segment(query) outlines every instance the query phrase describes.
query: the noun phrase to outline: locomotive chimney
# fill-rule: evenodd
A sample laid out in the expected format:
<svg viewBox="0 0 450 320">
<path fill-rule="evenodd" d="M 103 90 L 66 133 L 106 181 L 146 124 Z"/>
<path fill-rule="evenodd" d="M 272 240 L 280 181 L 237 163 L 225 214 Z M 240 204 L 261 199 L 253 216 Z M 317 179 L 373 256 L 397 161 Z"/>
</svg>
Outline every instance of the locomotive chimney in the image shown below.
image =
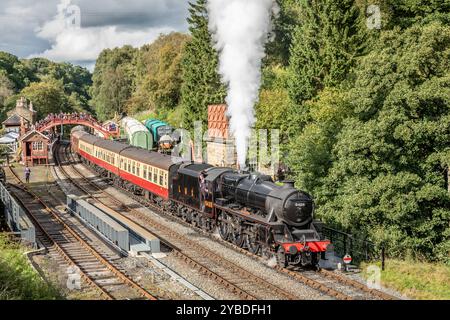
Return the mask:
<svg viewBox="0 0 450 320">
<path fill-rule="evenodd" d="M 294 188 L 294 181 L 290 180 L 286 180 L 282 181 L 283 183 L 283 188 Z"/>
</svg>

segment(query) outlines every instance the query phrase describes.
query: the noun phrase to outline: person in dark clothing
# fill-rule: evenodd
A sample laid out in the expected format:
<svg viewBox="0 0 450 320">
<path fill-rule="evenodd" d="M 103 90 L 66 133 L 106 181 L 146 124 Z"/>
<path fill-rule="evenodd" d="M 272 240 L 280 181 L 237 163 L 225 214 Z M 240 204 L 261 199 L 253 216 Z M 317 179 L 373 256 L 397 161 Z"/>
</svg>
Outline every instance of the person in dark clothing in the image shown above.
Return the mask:
<svg viewBox="0 0 450 320">
<path fill-rule="evenodd" d="M 285 180 L 285 170 L 282 168 L 280 166 L 277 172 L 278 181 L 282 182 L 283 181 Z"/>
<path fill-rule="evenodd" d="M 207 189 L 204 172 L 202 172 L 199 177 L 199 181 L 201 204 L 201 210 L 204 211 L 205 207 L 204 202 L 206 199 L 208 190 Z"/>
<path fill-rule="evenodd" d="M 29 183 L 30 179 L 31 171 L 29 167 L 27 166 L 26 165 L 25 171 L 25 175 L 26 183 Z"/>
</svg>

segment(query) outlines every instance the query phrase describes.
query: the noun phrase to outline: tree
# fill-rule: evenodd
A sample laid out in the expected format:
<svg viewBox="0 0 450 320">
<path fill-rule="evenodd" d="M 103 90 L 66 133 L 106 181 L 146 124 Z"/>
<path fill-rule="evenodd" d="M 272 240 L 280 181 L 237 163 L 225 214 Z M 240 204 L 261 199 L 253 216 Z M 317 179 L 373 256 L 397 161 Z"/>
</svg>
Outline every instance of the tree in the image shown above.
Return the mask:
<svg viewBox="0 0 450 320">
<path fill-rule="evenodd" d="M 401 255 L 408 251 L 416 256 L 432 259 L 437 257 L 449 263 L 450 233 L 450 199 L 448 191 L 448 171 L 450 163 L 450 67 L 448 63 L 450 56 L 450 27 L 435 22 L 425 26 L 416 25 L 402 32 L 398 28 L 383 34 L 373 51 L 363 59 L 356 73 L 356 80 L 349 99 L 352 103 L 352 115 L 345 120 L 332 151 L 333 162 L 322 188 L 317 192 L 319 200 L 319 215 L 329 222 L 359 233 L 365 233 L 378 243 L 386 242 L 391 254 Z"/>
<path fill-rule="evenodd" d="M 133 80 L 135 72 L 134 62 L 137 49 L 130 46 L 125 46 L 121 48 L 112 49 L 107 49 L 102 52 L 97 60 L 95 70 L 93 76 L 93 84 L 91 88 L 91 93 L 92 97 L 91 104 L 95 110 L 98 117 L 102 120 L 106 120 L 113 117 L 115 113 L 122 114 L 125 110 L 125 106 L 128 100 L 131 96 L 134 89 L 133 84 Z"/>
<path fill-rule="evenodd" d="M 39 120 L 50 113 L 71 112 L 72 110 L 68 107 L 67 98 L 65 94 L 62 82 L 52 78 L 48 78 L 40 82 L 36 82 L 32 83 L 21 91 L 20 95 L 25 97 L 31 101 L 37 113 Z"/>
<path fill-rule="evenodd" d="M 136 64 L 135 86 L 136 88 L 127 104 L 127 111 L 132 114 L 140 111 L 147 110 L 156 111 L 157 108 L 173 109 L 180 104 L 182 79 L 181 78 L 181 59 L 184 46 L 189 37 L 183 34 L 175 32 L 167 35 L 162 35 L 152 44 L 143 46 L 136 55 Z"/>
<path fill-rule="evenodd" d="M 7 75 L 9 79 L 14 85 L 14 90 L 20 90 L 26 86 L 29 82 L 29 79 L 27 78 L 28 74 L 26 69 L 19 59 L 15 56 L 11 54 L 4 52 L 0 52 L 0 71 L 3 71 Z"/>
<path fill-rule="evenodd" d="M 190 41 L 186 44 L 182 61 L 182 77 L 183 83 L 181 89 L 181 100 L 184 110 L 184 127 L 189 130 L 193 129 L 195 120 L 202 120 L 205 129 L 207 122 L 207 105 L 212 104 L 223 103 L 226 95 L 226 89 L 221 83 L 217 70 L 218 62 L 218 55 L 212 45 L 211 36 L 208 30 L 208 16 L 206 6 L 206 0 L 198 0 L 194 3 L 190 3 L 189 6 L 190 17 L 188 18 L 189 28 L 192 37 Z"/>
<path fill-rule="evenodd" d="M 0 71 L 0 107 L 4 108 L 4 103 L 6 99 L 14 93 L 13 88 L 14 85 L 3 71 Z"/>
<path fill-rule="evenodd" d="M 274 26 L 273 28 L 274 40 L 268 43 L 266 48 L 267 54 L 265 65 L 274 65 L 287 66 L 289 63 L 289 52 L 292 41 L 292 36 L 297 24 L 300 23 L 300 14 L 301 6 L 297 0 L 276 0 L 280 10 L 278 14 L 274 19 Z"/>
<path fill-rule="evenodd" d="M 340 132 L 343 125 L 343 121 L 351 114 L 352 106 L 350 103 L 348 94 L 340 90 L 327 88 L 321 92 L 316 100 L 304 103 L 309 110 L 310 118 L 301 133 L 290 140 L 286 148 L 290 151 L 286 159 L 286 161 L 294 176 L 296 182 L 296 186 L 315 195 L 319 195 L 319 190 L 323 183 L 324 177 L 326 177 L 332 164 L 332 150 L 336 142 L 336 137 Z"/>
<path fill-rule="evenodd" d="M 291 46 L 289 67 L 290 77 L 288 84 L 289 95 L 294 103 L 298 104 L 315 97 L 317 93 L 325 87 L 333 87 L 339 85 L 348 75 L 357 57 L 363 53 L 365 40 L 362 25 L 363 21 L 354 0 L 337 1 L 333 0 L 302 0 L 301 5 L 301 11 L 300 23 L 294 32 Z"/>
</svg>

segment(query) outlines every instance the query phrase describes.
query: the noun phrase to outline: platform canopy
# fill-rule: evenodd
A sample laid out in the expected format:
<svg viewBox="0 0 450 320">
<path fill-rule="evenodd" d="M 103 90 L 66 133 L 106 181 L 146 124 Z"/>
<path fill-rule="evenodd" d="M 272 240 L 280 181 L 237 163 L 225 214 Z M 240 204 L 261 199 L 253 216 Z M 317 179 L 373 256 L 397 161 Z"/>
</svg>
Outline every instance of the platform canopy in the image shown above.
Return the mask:
<svg viewBox="0 0 450 320">
<path fill-rule="evenodd" d="M 11 153 L 15 153 L 17 149 L 18 140 L 20 136 L 20 134 L 15 132 L 10 132 L 5 135 L 1 137 L 0 138 L 0 145 L 5 145 L 8 147 L 9 147 Z"/>
<path fill-rule="evenodd" d="M 17 142 L 18 138 L 19 138 L 20 134 L 15 132 L 10 132 L 5 135 L 1 137 L 0 138 L 0 144 L 11 144 Z"/>
</svg>

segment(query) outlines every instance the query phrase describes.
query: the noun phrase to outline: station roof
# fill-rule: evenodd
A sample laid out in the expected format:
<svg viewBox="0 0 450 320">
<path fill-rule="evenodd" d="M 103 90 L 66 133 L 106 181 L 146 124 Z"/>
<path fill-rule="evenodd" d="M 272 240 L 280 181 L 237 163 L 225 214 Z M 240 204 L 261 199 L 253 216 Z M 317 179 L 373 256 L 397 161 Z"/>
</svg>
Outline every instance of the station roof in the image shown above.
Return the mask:
<svg viewBox="0 0 450 320">
<path fill-rule="evenodd" d="M 21 118 L 18 114 L 14 114 L 9 117 L 9 118 L 2 122 L 3 125 L 8 126 L 20 126 L 21 124 Z"/>
<path fill-rule="evenodd" d="M 0 138 L 0 144 L 10 144 L 15 143 L 18 139 L 20 135 L 19 134 L 19 133 L 14 132 L 10 132 L 5 135 L 1 137 Z"/>
</svg>

